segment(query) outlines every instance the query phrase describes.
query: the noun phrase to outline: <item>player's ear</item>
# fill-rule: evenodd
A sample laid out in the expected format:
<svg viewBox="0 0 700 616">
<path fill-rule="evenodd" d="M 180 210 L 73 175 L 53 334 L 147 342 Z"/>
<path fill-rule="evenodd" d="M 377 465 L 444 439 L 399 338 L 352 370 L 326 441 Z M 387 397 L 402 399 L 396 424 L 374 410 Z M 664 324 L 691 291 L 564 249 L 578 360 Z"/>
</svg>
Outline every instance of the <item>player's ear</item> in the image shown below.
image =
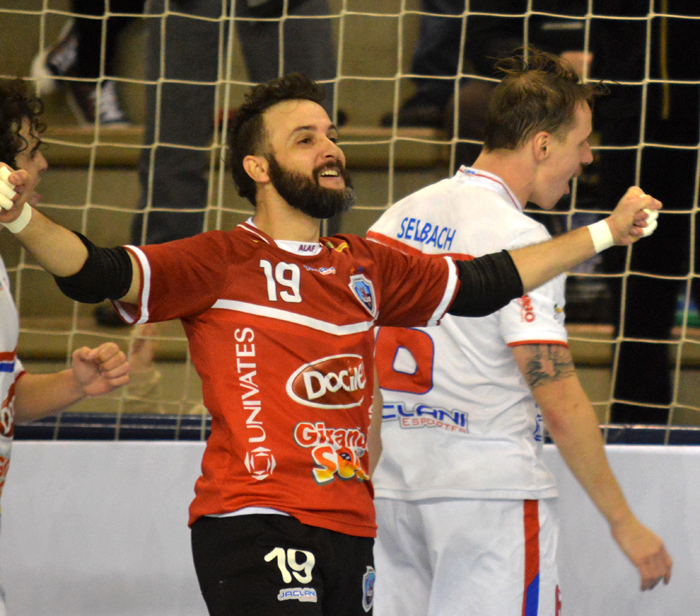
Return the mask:
<svg viewBox="0 0 700 616">
<path fill-rule="evenodd" d="M 549 145 L 552 138 L 551 134 L 545 131 L 541 131 L 534 136 L 532 141 L 533 155 L 538 162 L 545 160 L 549 155 L 550 150 Z"/>
<path fill-rule="evenodd" d="M 269 164 L 266 158 L 262 156 L 248 155 L 243 160 L 243 165 L 246 172 L 256 183 L 265 183 L 270 181 L 269 172 Z"/>
</svg>

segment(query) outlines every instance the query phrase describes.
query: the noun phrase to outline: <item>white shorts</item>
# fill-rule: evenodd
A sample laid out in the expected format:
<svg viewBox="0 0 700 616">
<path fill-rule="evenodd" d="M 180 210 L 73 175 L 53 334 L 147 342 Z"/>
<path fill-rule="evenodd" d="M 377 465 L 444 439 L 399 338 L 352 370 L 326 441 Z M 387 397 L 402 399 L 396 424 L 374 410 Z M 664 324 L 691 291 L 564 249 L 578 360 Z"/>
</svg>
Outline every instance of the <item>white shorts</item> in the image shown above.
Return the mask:
<svg viewBox="0 0 700 616">
<path fill-rule="evenodd" d="M 378 534 L 374 549 L 376 573 L 374 616 L 559 616 L 561 607 L 558 574 L 555 561 L 559 528 L 556 498 L 537 501 L 436 499 L 407 502 L 376 497 Z"/>
</svg>

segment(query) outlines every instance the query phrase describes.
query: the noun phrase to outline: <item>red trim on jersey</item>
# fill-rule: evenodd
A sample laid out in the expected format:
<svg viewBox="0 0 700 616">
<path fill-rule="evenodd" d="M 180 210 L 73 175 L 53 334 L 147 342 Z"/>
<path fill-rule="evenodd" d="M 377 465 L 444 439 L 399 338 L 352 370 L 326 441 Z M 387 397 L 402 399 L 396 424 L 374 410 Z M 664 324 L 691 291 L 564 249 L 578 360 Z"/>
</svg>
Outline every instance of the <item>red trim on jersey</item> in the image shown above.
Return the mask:
<svg viewBox="0 0 700 616">
<path fill-rule="evenodd" d="M 544 344 L 553 345 L 557 345 L 569 348 L 568 342 L 561 341 L 555 340 L 529 340 L 527 341 L 521 341 L 509 343 L 508 344 L 509 347 L 521 346 L 530 345 L 539 345 Z"/>
<path fill-rule="evenodd" d="M 12 361 L 15 359 L 16 355 L 16 348 L 14 351 L 10 352 L 0 352 L 0 361 Z"/>
<path fill-rule="evenodd" d="M 459 173 L 470 176 L 477 177 L 489 180 L 501 186 L 509 197 L 516 208 L 522 212 L 523 208 L 514 196 L 506 184 L 501 180 L 489 174 L 481 173 L 474 169 L 462 166 L 459 170 Z"/>
<path fill-rule="evenodd" d="M 525 570 L 522 615 L 527 616 L 533 615 L 537 613 L 536 608 L 528 610 L 528 607 L 532 607 L 533 599 L 536 602 L 539 589 L 537 584 L 533 585 L 539 576 L 540 564 L 539 541 L 539 533 L 540 529 L 538 513 L 538 500 L 524 500 L 524 524 L 525 558 L 524 566 Z M 530 601 L 528 606 L 528 593 L 530 593 Z"/>
<path fill-rule="evenodd" d="M 458 253 L 425 253 L 396 239 L 384 235 L 374 231 L 368 231 L 366 235 L 367 239 L 380 243 L 410 255 L 418 256 L 439 257 L 443 258 L 448 257 L 459 260 L 473 260 L 475 256 Z"/>
<path fill-rule="evenodd" d="M 275 244 L 274 240 L 267 235 L 256 227 L 246 222 L 238 224 L 243 230 L 257 236 L 264 241 L 269 244 L 273 245 Z"/>
</svg>

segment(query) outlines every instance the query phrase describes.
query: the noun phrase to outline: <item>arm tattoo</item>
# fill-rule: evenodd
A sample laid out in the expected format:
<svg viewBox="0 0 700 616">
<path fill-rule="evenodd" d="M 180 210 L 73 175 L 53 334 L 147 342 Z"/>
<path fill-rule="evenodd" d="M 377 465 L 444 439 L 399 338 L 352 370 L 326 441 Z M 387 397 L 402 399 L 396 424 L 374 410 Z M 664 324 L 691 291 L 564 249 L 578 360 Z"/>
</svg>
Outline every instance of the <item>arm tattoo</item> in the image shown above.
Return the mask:
<svg viewBox="0 0 700 616">
<path fill-rule="evenodd" d="M 539 344 L 531 346 L 532 353 L 526 364 L 525 379 L 531 389 L 571 377 L 576 373 L 570 351 L 567 347 L 555 344 Z"/>
</svg>

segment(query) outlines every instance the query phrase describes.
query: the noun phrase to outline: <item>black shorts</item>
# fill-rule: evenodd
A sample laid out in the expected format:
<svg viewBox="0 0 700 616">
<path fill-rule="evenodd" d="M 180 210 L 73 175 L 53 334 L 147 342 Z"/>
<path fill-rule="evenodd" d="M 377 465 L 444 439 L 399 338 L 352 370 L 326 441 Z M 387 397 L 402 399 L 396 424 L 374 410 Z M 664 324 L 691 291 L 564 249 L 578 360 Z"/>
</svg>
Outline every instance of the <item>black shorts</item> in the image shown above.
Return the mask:
<svg viewBox="0 0 700 616">
<path fill-rule="evenodd" d="M 372 613 L 373 592 L 375 576 L 373 560 L 373 538 L 353 536 L 303 524 L 293 517 L 271 514 L 256 514 L 222 518 L 202 517 L 192 525 L 192 545 L 194 561 L 200 587 L 211 616 L 302 616 L 365 616 Z"/>
</svg>

